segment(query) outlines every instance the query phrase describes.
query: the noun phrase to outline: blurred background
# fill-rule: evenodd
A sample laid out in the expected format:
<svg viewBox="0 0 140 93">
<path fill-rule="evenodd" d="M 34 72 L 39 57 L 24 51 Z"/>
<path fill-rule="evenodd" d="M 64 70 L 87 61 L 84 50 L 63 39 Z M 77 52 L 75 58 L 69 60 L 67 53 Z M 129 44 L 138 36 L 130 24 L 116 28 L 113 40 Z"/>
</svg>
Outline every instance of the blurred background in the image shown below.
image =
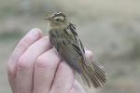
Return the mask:
<svg viewBox="0 0 140 93">
<path fill-rule="evenodd" d="M 87 89 L 88 93 L 93 93 L 94 90 L 96 93 L 139 93 L 140 89 L 140 81 L 139 83 L 140 75 L 140 0 L 0 0 L 0 59 L 0 93 L 11 93 L 7 78 L 6 68 L 6 64 L 9 56 L 20 39 L 32 28 L 37 27 L 43 30 L 44 34 L 47 34 L 48 29 L 47 28 L 47 23 L 44 19 L 45 15 L 51 13 L 55 11 L 60 11 L 65 13 L 69 16 L 69 20 L 77 26 L 77 30 L 83 42 L 85 47 L 93 51 L 95 59 L 103 64 L 107 73 L 108 80 L 104 87 L 100 89 L 95 90 L 96 89 Z"/>
</svg>

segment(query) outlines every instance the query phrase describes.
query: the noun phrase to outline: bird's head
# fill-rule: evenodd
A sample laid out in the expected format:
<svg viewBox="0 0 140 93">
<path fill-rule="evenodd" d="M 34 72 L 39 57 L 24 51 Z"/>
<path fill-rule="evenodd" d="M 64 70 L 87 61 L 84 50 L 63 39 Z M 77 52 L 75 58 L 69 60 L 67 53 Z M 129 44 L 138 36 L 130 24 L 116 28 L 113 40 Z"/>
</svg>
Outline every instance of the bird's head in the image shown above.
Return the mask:
<svg viewBox="0 0 140 93">
<path fill-rule="evenodd" d="M 45 19 L 49 21 L 50 22 L 50 26 L 53 27 L 63 27 L 67 25 L 67 19 L 66 15 L 61 12 L 55 12 L 45 17 Z"/>
</svg>

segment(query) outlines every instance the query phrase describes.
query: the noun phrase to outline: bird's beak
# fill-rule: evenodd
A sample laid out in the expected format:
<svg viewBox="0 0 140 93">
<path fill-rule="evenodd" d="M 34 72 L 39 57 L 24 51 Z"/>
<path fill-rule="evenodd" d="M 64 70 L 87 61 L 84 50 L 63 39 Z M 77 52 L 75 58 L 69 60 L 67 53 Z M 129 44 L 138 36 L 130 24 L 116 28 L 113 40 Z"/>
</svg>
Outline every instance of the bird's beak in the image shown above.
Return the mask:
<svg viewBox="0 0 140 93">
<path fill-rule="evenodd" d="M 45 20 L 50 20 L 51 18 L 50 14 L 49 16 L 47 16 L 46 15 Z"/>
</svg>

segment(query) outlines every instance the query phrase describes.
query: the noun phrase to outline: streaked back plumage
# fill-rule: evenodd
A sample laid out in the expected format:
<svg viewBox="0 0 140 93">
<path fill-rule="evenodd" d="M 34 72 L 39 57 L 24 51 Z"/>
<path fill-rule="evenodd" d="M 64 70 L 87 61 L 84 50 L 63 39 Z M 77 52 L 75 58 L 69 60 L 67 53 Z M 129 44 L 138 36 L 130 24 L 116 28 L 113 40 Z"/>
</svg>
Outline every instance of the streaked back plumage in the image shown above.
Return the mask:
<svg viewBox="0 0 140 93">
<path fill-rule="evenodd" d="M 75 26 L 73 24 L 66 21 L 65 20 L 66 24 L 60 24 L 65 26 L 60 26 L 60 25 L 56 28 L 51 28 L 49 32 L 50 41 L 51 43 L 56 49 L 59 54 L 62 58 L 62 59 L 66 61 L 69 66 L 74 70 L 81 75 L 82 78 L 86 85 L 87 84 L 89 87 L 94 86 L 96 88 L 100 87 L 106 82 L 106 78 L 105 73 L 101 67 L 96 64 L 97 63 L 92 60 L 90 60 L 85 57 L 85 51 L 83 47 L 82 43 L 77 34 Z M 59 18 L 63 17 L 67 18 L 66 17 L 63 13 L 59 13 L 57 12 L 52 14 L 52 19 L 48 21 L 50 21 L 55 20 L 53 19 L 59 16 Z M 50 24 L 53 24 L 53 22 L 50 22 Z"/>
</svg>

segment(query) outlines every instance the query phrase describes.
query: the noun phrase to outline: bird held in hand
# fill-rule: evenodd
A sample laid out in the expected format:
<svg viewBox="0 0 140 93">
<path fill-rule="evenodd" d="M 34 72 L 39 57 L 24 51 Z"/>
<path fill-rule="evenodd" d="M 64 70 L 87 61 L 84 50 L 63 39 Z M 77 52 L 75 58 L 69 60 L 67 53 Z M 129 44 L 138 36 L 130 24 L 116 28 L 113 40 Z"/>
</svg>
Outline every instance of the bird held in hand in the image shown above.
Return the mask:
<svg viewBox="0 0 140 93">
<path fill-rule="evenodd" d="M 46 17 L 45 19 L 49 21 L 50 24 L 49 37 L 51 43 L 55 48 L 62 59 L 66 61 L 69 66 L 80 75 L 84 83 L 86 83 L 89 87 L 94 86 L 96 88 L 101 87 L 106 81 L 106 77 L 105 73 L 101 67 L 95 62 L 92 60 L 87 59 L 85 55 L 85 51 L 82 44 L 81 40 L 79 38 L 75 27 L 72 23 L 68 22 L 68 19 L 66 15 L 61 12 L 54 12 Z"/>
</svg>

